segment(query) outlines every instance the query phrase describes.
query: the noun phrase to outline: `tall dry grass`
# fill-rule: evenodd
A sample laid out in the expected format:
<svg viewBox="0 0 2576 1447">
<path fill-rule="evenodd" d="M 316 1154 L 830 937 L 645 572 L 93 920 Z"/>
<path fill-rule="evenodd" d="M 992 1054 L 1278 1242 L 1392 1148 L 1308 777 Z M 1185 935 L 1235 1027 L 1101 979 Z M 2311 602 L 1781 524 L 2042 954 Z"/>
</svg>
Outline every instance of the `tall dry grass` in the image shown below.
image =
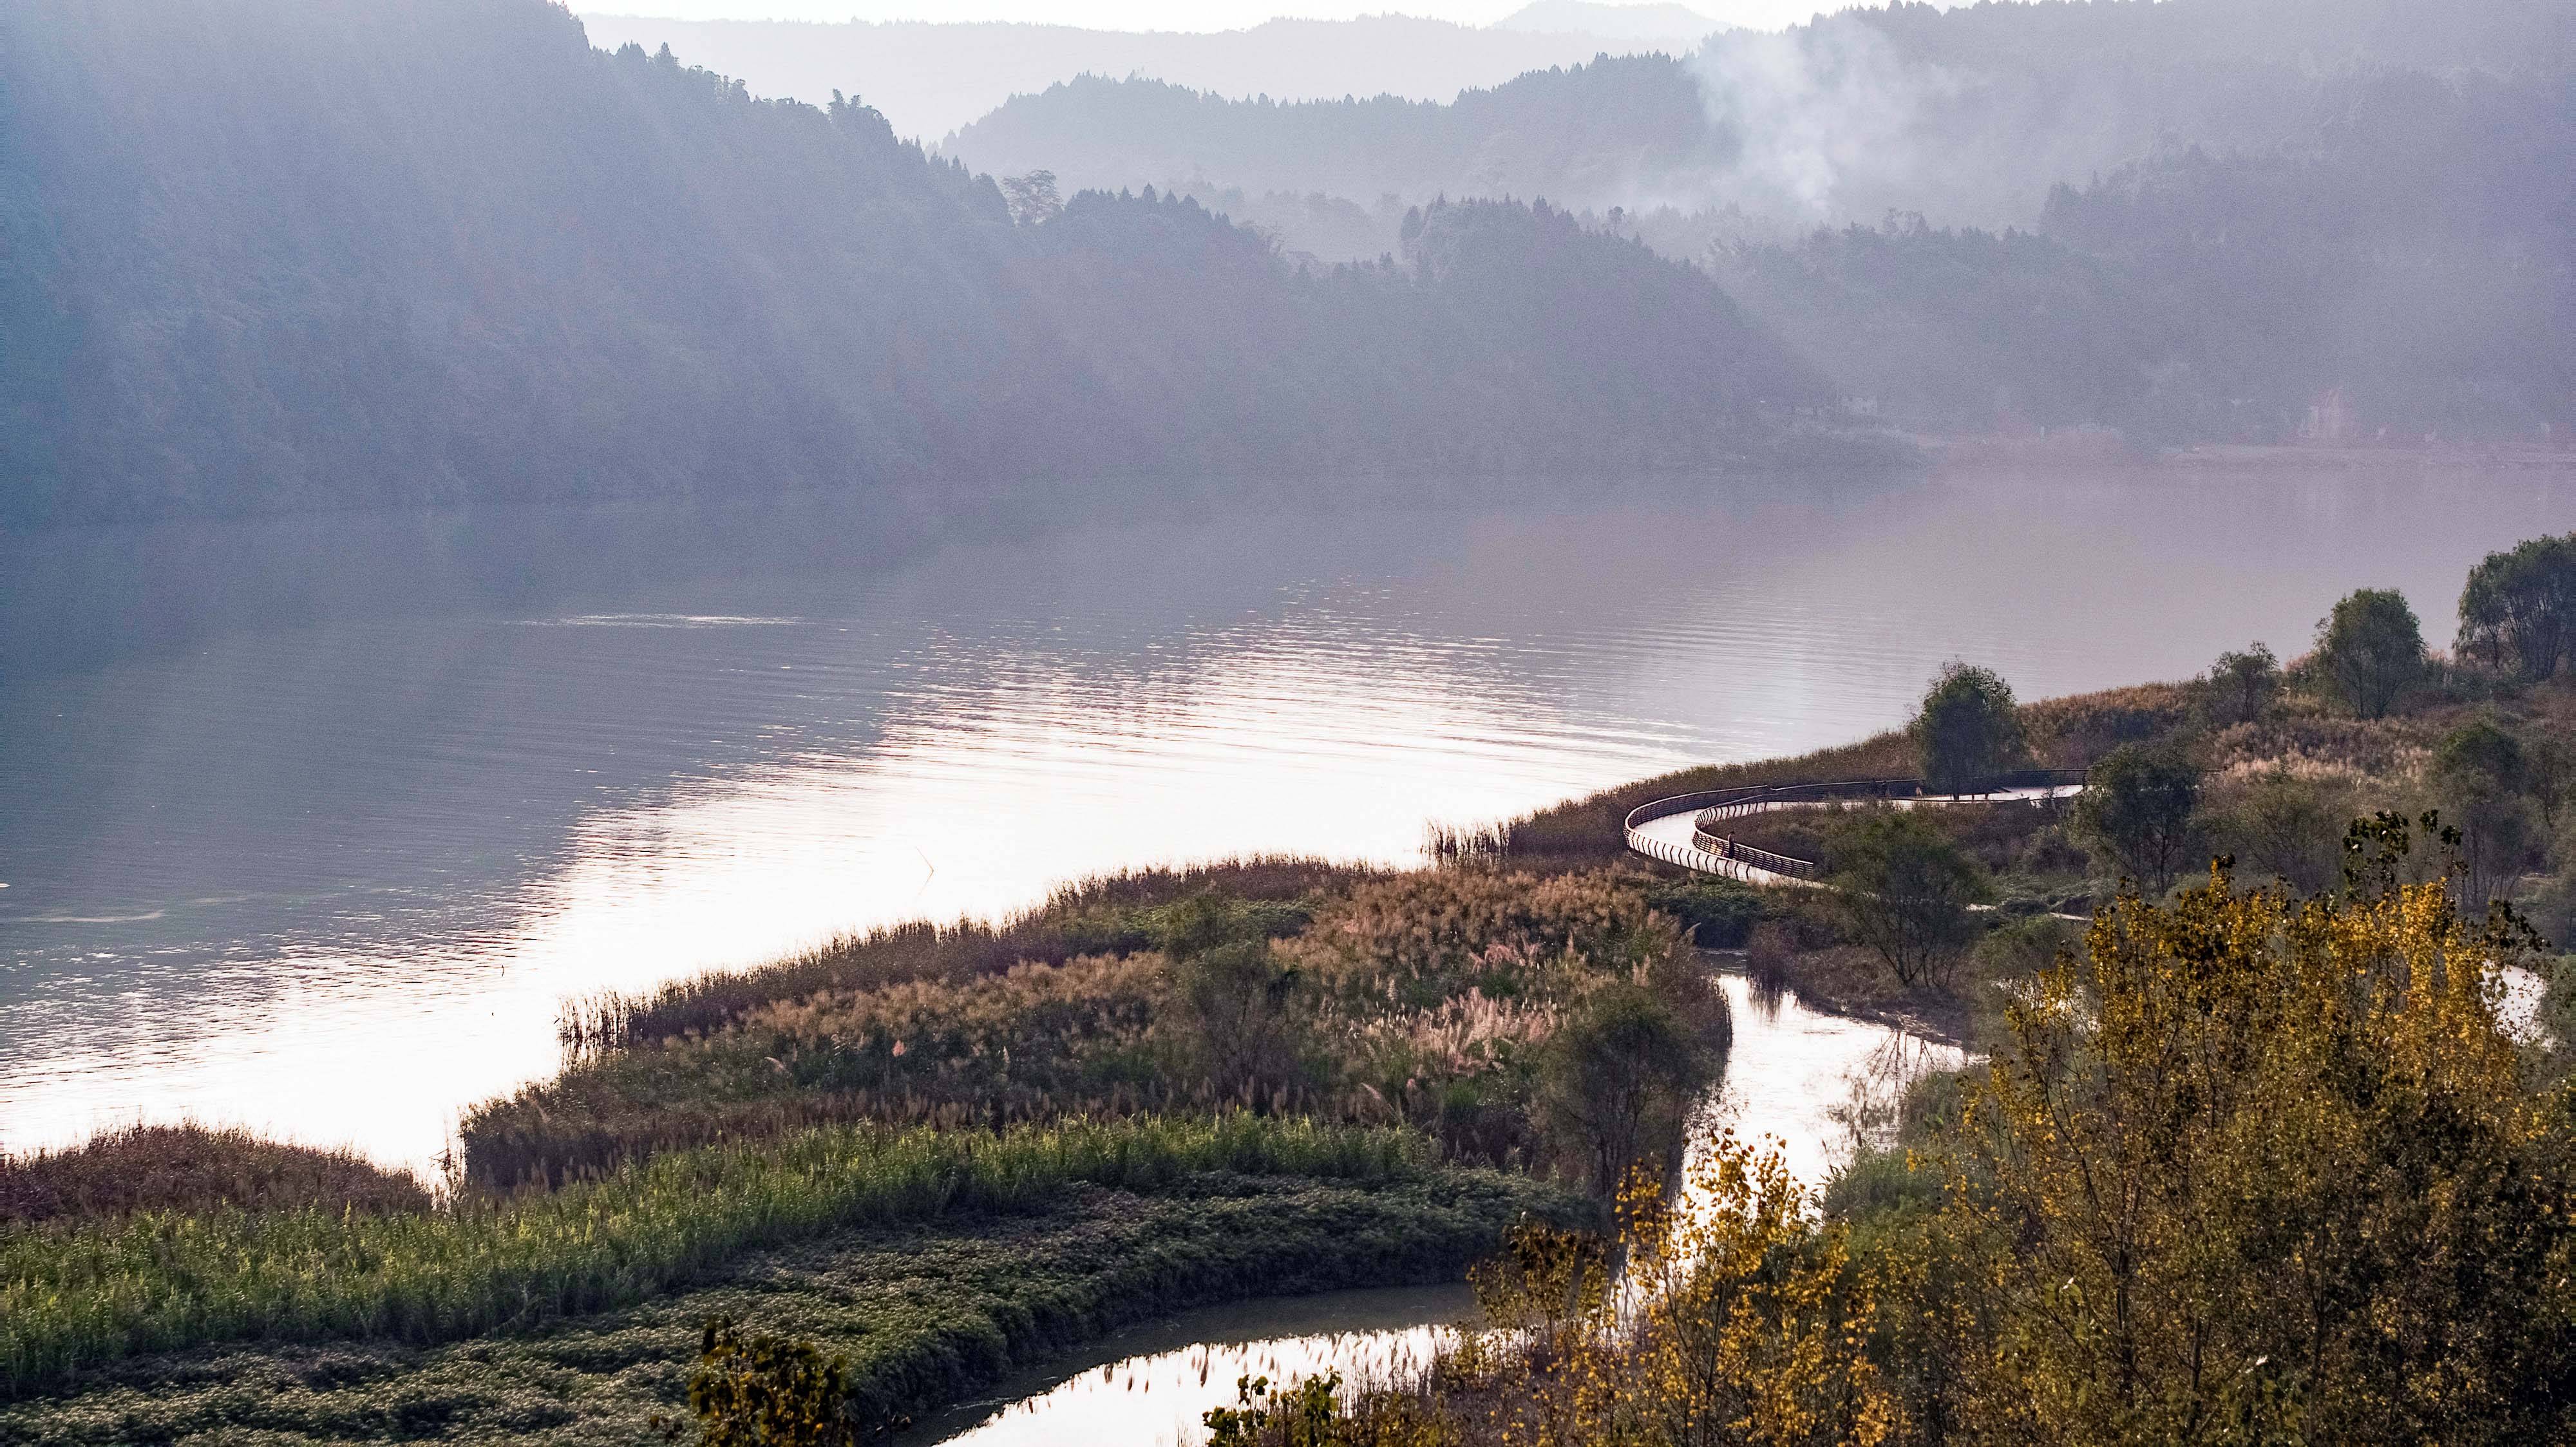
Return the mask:
<svg viewBox="0 0 2576 1447">
<path fill-rule="evenodd" d="M 139 1124 L 103 1133 L 69 1149 L 0 1156 L 0 1224 L 228 1208 L 251 1212 L 313 1210 L 375 1214 L 425 1210 L 431 1202 L 427 1189 L 410 1175 L 385 1171 L 351 1152 L 318 1149 L 263 1139 L 239 1129 Z"/>
<path fill-rule="evenodd" d="M 1640 876 L 1597 871 L 1549 878 L 1474 869 L 1360 878 L 1326 899 L 1290 906 L 1241 901 L 1148 906 L 1125 916 L 1145 935 L 1191 931 L 1255 950 L 1259 965 L 1228 984 L 1158 948 L 834 986 L 746 1007 L 715 1033 L 610 1051 L 472 1114 L 461 1126 L 467 1178 L 489 1190 L 558 1183 L 656 1153 L 839 1121 L 999 1128 L 1063 1118 L 1242 1109 L 1420 1126 L 1460 1159 L 1505 1166 L 1532 1160 L 1535 1130 L 1527 1109 L 1538 1054 L 1559 1009 L 1597 985 L 1677 957 L 1679 925 L 1650 906 Z M 1243 1068 L 1240 1013 L 1221 1001 L 1252 990 L 1267 1046 L 1254 1070 Z M 1282 938 L 1291 911 L 1304 930 Z"/>
<path fill-rule="evenodd" d="M 713 971 L 636 993 L 606 992 L 567 1002 L 558 1018 L 558 1036 L 575 1056 L 715 1033 L 764 1006 L 829 990 L 861 990 L 915 981 L 955 981 L 1032 962 L 1056 964 L 1087 954 L 1123 953 L 1152 947 L 1156 940 L 1152 911 L 1206 892 L 1256 904 L 1283 904 L 1373 877 L 1382 871 L 1307 857 L 1263 856 L 1180 867 L 1132 870 L 1094 876 L 1056 889 L 1043 904 L 997 924 L 911 922 L 841 938 L 777 962 L 745 969 Z M 1281 915 L 1283 928 L 1303 922 L 1292 915 Z"/>
</svg>

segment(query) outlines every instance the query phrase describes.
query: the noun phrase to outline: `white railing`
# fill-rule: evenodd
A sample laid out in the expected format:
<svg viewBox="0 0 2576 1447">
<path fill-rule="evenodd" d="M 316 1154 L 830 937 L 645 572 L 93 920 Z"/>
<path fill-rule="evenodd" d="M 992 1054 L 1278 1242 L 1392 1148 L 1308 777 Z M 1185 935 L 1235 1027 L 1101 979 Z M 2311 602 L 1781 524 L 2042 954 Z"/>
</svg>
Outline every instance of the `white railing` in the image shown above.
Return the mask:
<svg viewBox="0 0 2576 1447">
<path fill-rule="evenodd" d="M 1977 802 L 2001 792 L 2042 790 L 2047 798 L 2082 786 L 2081 773 L 2030 769 L 1995 779 L 1982 791 L 1959 795 L 1925 796 L 1916 779 L 1880 779 L 1743 787 L 1673 796 L 1638 806 L 1623 819 L 1624 838 L 1630 850 L 1688 869 L 1754 882 L 1819 883 L 1826 872 L 1820 864 L 1740 844 L 1708 827 L 1728 820 L 1783 808 L 1856 799 L 1910 799 L 1925 802 Z M 1695 814 L 1690 845 L 1644 835 L 1641 826 L 1683 813 Z"/>
</svg>

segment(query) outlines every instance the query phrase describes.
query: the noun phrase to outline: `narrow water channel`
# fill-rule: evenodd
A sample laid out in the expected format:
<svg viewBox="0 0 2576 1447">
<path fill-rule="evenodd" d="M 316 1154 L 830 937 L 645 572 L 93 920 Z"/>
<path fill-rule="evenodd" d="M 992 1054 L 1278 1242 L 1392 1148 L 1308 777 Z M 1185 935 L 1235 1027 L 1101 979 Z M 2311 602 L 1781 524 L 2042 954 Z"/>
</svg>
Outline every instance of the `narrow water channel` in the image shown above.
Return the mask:
<svg viewBox="0 0 2576 1447">
<path fill-rule="evenodd" d="M 1184 1447 L 1204 1440 L 1203 1413 L 1234 1402 L 1240 1377 L 1268 1377 L 1274 1385 L 1337 1370 L 1349 1381 L 1396 1377 L 1427 1361 L 1442 1328 L 1473 1320 L 1475 1303 L 1465 1287 L 1450 1285 L 1263 1299 L 1181 1313 L 1137 1326 L 1005 1380 L 993 1393 L 923 1423 L 907 1439 L 963 1447 Z M 1739 973 L 1721 978 L 1734 1019 L 1734 1041 L 1725 1077 L 1694 1134 L 1703 1143 L 1728 1126 L 1747 1139 L 1771 1138 L 1801 1182 L 1818 1187 L 1852 1148 L 1855 1096 L 1884 1100 L 1915 1072 L 1956 1066 L 1962 1057 L 1954 1047 L 1808 1008 L 1791 992 L 1765 998 Z"/>
</svg>

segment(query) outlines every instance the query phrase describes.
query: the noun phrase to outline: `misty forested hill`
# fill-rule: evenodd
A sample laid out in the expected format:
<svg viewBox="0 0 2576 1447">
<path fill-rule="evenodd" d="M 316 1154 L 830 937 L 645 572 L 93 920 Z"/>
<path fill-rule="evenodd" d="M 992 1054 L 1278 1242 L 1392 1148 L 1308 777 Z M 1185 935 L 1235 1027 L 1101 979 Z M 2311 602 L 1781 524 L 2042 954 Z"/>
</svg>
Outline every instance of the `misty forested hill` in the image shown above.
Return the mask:
<svg viewBox="0 0 2576 1447">
<path fill-rule="evenodd" d="M 1873 399 L 1892 421 L 1939 432 L 2096 424 L 2143 443 L 2560 438 L 2576 419 L 2576 36 L 2576 6 L 2538 0 L 2045 0 L 2041 3 L 1853 10 L 1775 35 L 1723 34 L 1689 57 L 1618 57 L 1532 75 L 1440 105 L 1381 100 L 1276 105 L 1228 101 L 1145 80 L 1078 80 L 1014 102 L 948 141 L 946 151 L 1002 171 L 1045 165 L 1092 185 L 1154 178 L 1322 257 L 1375 253 L 1409 201 L 1436 194 L 1544 196 L 1598 229 L 1698 263 L 1853 397 Z"/>
<path fill-rule="evenodd" d="M 2568 79 L 2503 81 L 2382 70 L 2338 82 L 2332 117 L 2285 146 L 2236 153 L 2170 146 L 2083 184 L 2058 186 L 2032 230 L 1936 228 L 1919 217 L 1817 232 L 1798 241 L 1718 247 L 1707 262 L 1726 286 L 1856 394 L 1878 398 L 1890 415 L 1940 429 L 2105 424 L 2141 443 L 2564 439 L 2576 415 L 2576 185 L 2576 87 Z"/>
<path fill-rule="evenodd" d="M 1281 103 L 1197 91 L 1150 76 L 1073 78 L 1014 100 L 947 139 L 941 150 L 997 174 L 1047 167 L 1076 186 L 1197 184 L 1300 195 L 1316 191 L 1366 204 L 1389 192 L 1408 202 L 1442 194 L 1538 196 L 1579 209 L 1734 206 L 1794 223 L 1876 221 L 1886 210 L 1921 211 L 1941 224 L 2030 224 L 2057 182 L 2078 183 L 2174 141 L 2229 148 L 2275 146 L 2331 122 L 2346 94 L 2334 84 L 2343 72 L 2383 67 L 2560 75 L 2576 64 L 2576 7 L 2535 0 L 2045 0 L 1939 10 L 1917 3 L 1848 11 L 1778 34 L 1715 35 L 1696 54 L 1613 57 L 1531 73 L 1441 104 L 1382 97 Z"/>
<path fill-rule="evenodd" d="M 1013 101 L 946 140 L 942 151 L 1000 175 L 1046 167 L 1072 185 L 1113 187 L 1210 181 L 1256 191 L 1323 192 L 1368 202 L 1390 192 L 1409 202 L 1451 195 L 1546 197 L 1564 204 L 1609 203 L 1638 189 L 1685 183 L 1720 162 L 1696 80 L 1668 55 L 1614 57 L 1531 73 L 1497 87 L 1466 91 L 1447 104 L 1387 97 L 1291 103 L 1233 99 L 1147 78 L 1078 77 Z"/>
<path fill-rule="evenodd" d="M 1780 416 L 1823 399 L 1822 385 L 1697 272 L 1528 206 L 1450 207 L 1431 216 L 1407 261 L 1301 274 L 1258 237 L 1171 197 L 1082 196 L 1046 225 L 1015 225 L 994 183 L 900 142 L 872 109 L 771 104 L 665 57 L 594 51 L 568 12 L 537 0 L 22 0 L 0 11 L 0 300 L 3 518 L 31 522 L 512 500 L 864 487 L 897 490 L 926 510 L 1080 506 L 1148 478 L 1696 466 L 1776 451 Z"/>
</svg>

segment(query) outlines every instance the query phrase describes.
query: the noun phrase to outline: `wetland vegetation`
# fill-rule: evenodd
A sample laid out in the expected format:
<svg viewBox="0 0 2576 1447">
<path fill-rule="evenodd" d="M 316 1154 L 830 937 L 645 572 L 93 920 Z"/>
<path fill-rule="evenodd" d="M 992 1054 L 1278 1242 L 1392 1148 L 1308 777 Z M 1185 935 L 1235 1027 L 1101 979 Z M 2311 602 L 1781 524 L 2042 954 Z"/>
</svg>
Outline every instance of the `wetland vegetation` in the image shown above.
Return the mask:
<svg viewBox="0 0 2576 1447">
<path fill-rule="evenodd" d="M 2480 645 L 2446 659 L 2368 596 L 2329 615 L 2309 656 L 2227 655 L 2202 678 L 2023 705 L 1981 669 L 1945 670 L 1915 727 L 1801 759 L 1673 775 L 1434 843 L 1424 870 L 1267 859 L 1091 879 L 1004 923 L 882 930 L 770 966 L 567 1005 L 559 1074 L 469 1113 L 440 1193 L 355 1160 L 220 1132 L 148 1129 L 0 1164 L 0 1431 L 41 1442 L 629 1436 L 700 1413 L 710 1442 L 790 1396 L 827 1403 L 815 1441 L 895 1424 L 1043 1351 L 1180 1300 L 1453 1277 L 1474 1262 L 1493 1331 L 1462 1337 L 1421 1380 L 1254 1388 L 1210 1429 L 1230 1442 L 2013 1441 L 2071 1422 L 2078 1440 L 2530 1438 L 2571 1422 L 2571 974 L 2543 942 L 2566 931 L 2570 694 L 2551 588 L 2523 581 L 2509 613 L 2492 596 L 2527 548 L 2484 567 L 2461 607 Z M 1968 1043 L 1981 1058 L 1856 1111 L 1849 1164 L 1813 1197 L 1754 1146 L 1722 1141 L 1675 1195 L 1689 1111 L 1721 1075 L 1732 1028 L 1708 951 L 1739 951 L 1756 984 Z M 1643 798 L 1738 783 L 1936 775 L 1948 751 L 2087 774 L 2076 800 L 1816 807 L 1746 817 L 1743 838 L 1830 866 L 1822 887 L 1757 889 L 1652 865 L 1625 852 L 1619 817 Z M 2541 983 L 2527 1024 L 2505 998 L 2500 963 Z"/>
</svg>

